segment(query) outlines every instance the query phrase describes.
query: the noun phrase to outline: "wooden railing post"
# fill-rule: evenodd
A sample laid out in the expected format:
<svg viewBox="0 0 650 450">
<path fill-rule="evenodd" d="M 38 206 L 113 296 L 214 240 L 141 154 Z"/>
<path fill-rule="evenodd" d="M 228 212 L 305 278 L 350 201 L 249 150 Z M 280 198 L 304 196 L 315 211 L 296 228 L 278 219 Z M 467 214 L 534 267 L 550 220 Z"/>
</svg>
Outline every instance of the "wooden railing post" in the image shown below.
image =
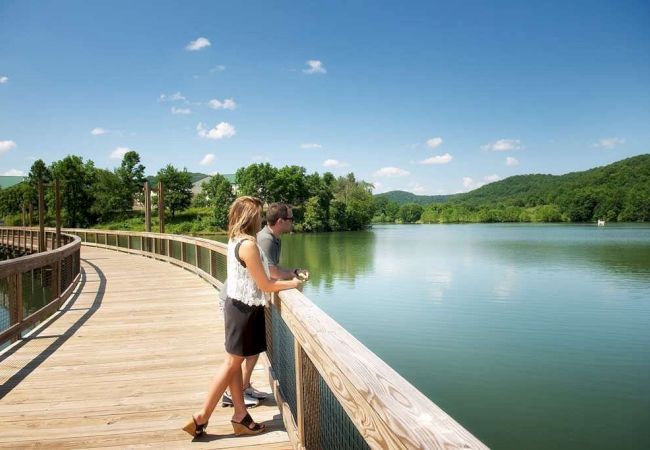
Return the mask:
<svg viewBox="0 0 650 450">
<path fill-rule="evenodd" d="M 158 204 L 159 226 L 159 231 L 161 234 L 165 232 L 165 228 L 164 205 L 164 190 L 162 181 L 158 181 Z"/>
<path fill-rule="evenodd" d="M 60 189 L 59 180 L 55 179 L 54 183 L 55 195 L 55 221 L 56 231 L 55 244 L 54 248 L 59 248 L 61 245 L 61 206 Z"/>
<path fill-rule="evenodd" d="M 45 251 L 46 251 L 45 233 L 44 220 L 45 208 L 44 193 L 44 189 L 43 182 L 39 180 L 38 187 L 38 194 L 39 232 L 38 249 L 39 253 Z"/>
<path fill-rule="evenodd" d="M 23 302 L 22 279 L 22 273 L 18 272 L 9 276 L 8 283 L 8 296 L 10 308 L 10 324 L 13 325 L 19 323 L 23 320 Z"/>
<path fill-rule="evenodd" d="M 181 242 L 181 261 L 185 262 L 186 256 L 186 244 L 185 242 Z"/>
<path fill-rule="evenodd" d="M 149 182 L 145 181 L 144 185 L 145 209 L 145 232 L 151 232 L 151 200 Z"/>
</svg>

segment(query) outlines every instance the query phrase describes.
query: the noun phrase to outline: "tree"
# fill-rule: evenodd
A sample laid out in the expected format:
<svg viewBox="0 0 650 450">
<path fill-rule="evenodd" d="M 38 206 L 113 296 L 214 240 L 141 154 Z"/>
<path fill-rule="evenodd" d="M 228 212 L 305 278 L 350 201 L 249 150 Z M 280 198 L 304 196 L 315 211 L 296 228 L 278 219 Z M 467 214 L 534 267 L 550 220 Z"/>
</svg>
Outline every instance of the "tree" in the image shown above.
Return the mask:
<svg viewBox="0 0 650 450">
<path fill-rule="evenodd" d="M 191 177 L 185 168 L 181 172 L 170 164 L 164 168 L 160 169 L 156 176 L 156 180 L 163 183 L 164 187 L 164 193 L 165 205 L 170 211 L 173 218 L 176 212 L 185 209 L 190 206 L 192 198 L 192 194 L 191 190 L 192 186 Z"/>
<path fill-rule="evenodd" d="M 269 203 L 276 201 L 273 196 L 274 181 L 277 169 L 272 166 L 268 163 L 250 164 L 245 168 L 238 169 L 235 176 L 239 195 L 247 195 L 254 196 L 261 199 L 264 203 Z"/>
<path fill-rule="evenodd" d="M 233 193 L 232 186 L 228 180 L 222 175 L 216 174 L 207 182 L 202 183 L 202 192 L 205 196 L 207 203 L 213 208 L 214 214 L 214 222 L 217 227 L 225 230 L 228 226 L 228 215 L 229 207 L 235 199 L 235 195 Z"/>
<path fill-rule="evenodd" d="M 399 210 L 398 216 L 403 223 L 414 223 L 418 221 L 421 217 L 424 209 L 420 205 L 413 203 L 402 205 L 402 207 Z"/>
<path fill-rule="evenodd" d="M 70 155 L 61 160 L 53 163 L 51 169 L 53 177 L 61 181 L 61 197 L 62 207 L 64 214 L 64 221 L 67 227 L 86 227 L 94 223 L 94 218 L 91 212 L 94 200 L 93 189 L 95 177 L 95 172 L 94 163 L 90 160 L 84 163 L 82 158 L 78 156 Z"/>
<path fill-rule="evenodd" d="M 120 178 L 116 173 L 102 169 L 96 169 L 93 190 L 94 200 L 90 211 L 95 216 L 99 218 L 100 222 L 104 222 L 110 220 L 116 212 L 124 211 L 124 187 Z"/>
<path fill-rule="evenodd" d="M 274 202 L 281 202 L 294 205 L 302 204 L 308 197 L 308 193 L 306 183 L 306 168 L 294 165 L 292 166 L 286 166 L 276 171 L 269 185 L 270 196 Z"/>
<path fill-rule="evenodd" d="M 120 194 L 121 201 L 118 209 L 122 211 L 128 211 L 132 209 L 134 197 L 142 193 L 142 190 L 145 180 L 144 172 L 145 168 L 140 162 L 140 158 L 138 153 L 134 151 L 129 151 L 124 156 L 120 166 L 114 171 L 121 183 Z"/>
</svg>

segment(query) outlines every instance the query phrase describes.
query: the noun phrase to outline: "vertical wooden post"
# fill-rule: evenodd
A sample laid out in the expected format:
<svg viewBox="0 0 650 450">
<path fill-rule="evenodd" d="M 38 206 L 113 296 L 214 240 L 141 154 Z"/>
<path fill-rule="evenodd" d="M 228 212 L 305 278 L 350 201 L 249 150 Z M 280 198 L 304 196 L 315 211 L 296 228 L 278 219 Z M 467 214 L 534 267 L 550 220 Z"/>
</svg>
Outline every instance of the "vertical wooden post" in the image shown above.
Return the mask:
<svg viewBox="0 0 650 450">
<path fill-rule="evenodd" d="M 61 289 L 60 290 L 61 284 L 61 261 L 60 259 L 52 263 L 52 284 L 51 288 L 52 292 L 52 300 L 56 299 L 60 297 Z"/>
<path fill-rule="evenodd" d="M 8 277 L 8 295 L 10 314 L 10 324 L 12 325 L 21 322 L 23 319 L 23 303 L 22 280 L 22 273 L 19 272 Z"/>
<path fill-rule="evenodd" d="M 145 232 L 151 232 L 151 200 L 149 182 L 145 180 L 144 187 L 144 193 L 145 199 L 144 203 L 145 209 Z M 141 250 L 145 250 L 144 248 Z"/>
<path fill-rule="evenodd" d="M 304 418 L 304 407 L 303 384 L 302 367 L 303 369 L 302 354 L 302 349 L 297 339 L 294 339 L 295 376 L 296 390 L 296 422 L 299 441 L 303 449 L 305 445 Z"/>
<path fill-rule="evenodd" d="M 38 185 L 38 189 L 39 227 L 39 234 L 38 249 L 39 253 L 47 250 L 46 248 L 45 233 L 44 220 L 45 210 L 44 189 L 43 182 L 39 181 Z"/>
<path fill-rule="evenodd" d="M 216 278 L 215 273 L 215 265 L 213 261 L 214 257 L 213 253 L 215 253 L 211 250 L 209 250 L 209 267 L 210 275 L 215 278 Z"/>
<path fill-rule="evenodd" d="M 181 261 L 185 262 L 186 256 L 186 244 L 185 242 L 181 242 Z"/>
<path fill-rule="evenodd" d="M 159 232 L 164 233 L 165 228 L 164 205 L 164 190 L 162 181 L 158 181 L 158 204 L 159 226 Z"/>
<path fill-rule="evenodd" d="M 56 232 L 55 243 L 54 248 L 59 248 L 61 244 L 61 210 L 60 187 L 59 181 L 57 178 L 54 182 L 55 196 L 55 210 Z"/>
</svg>

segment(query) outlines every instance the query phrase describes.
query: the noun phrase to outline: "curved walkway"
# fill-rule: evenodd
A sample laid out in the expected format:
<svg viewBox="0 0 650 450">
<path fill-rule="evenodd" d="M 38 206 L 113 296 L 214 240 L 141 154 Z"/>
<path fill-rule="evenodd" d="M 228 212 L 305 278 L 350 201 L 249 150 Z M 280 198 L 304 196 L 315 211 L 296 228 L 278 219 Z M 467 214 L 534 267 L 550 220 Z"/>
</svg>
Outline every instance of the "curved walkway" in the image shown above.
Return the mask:
<svg viewBox="0 0 650 450">
<path fill-rule="evenodd" d="M 255 419 L 266 424 L 269 431 L 259 436 L 234 437 L 229 422 L 233 409 L 217 406 L 204 439 L 194 441 L 180 429 L 193 411 L 200 407 L 212 377 L 223 360 L 223 317 L 219 309 L 215 289 L 195 275 L 176 266 L 140 256 L 88 247 L 82 247 L 82 278 L 77 291 L 57 315 L 30 337 L 0 355 L 0 447 L 13 449 L 38 446 L 67 448 L 126 447 L 185 448 L 291 448 L 276 404 L 272 399 L 251 411 Z M 266 372 L 260 362 L 253 376 L 254 384 L 270 393 Z"/>
</svg>

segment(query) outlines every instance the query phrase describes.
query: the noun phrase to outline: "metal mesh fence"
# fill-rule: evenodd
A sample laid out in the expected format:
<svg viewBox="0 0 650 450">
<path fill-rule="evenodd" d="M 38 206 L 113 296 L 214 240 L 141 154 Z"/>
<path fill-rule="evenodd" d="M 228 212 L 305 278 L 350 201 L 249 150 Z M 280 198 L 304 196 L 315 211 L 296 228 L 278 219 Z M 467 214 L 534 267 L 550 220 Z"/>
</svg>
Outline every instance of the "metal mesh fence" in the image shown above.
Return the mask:
<svg viewBox="0 0 650 450">
<path fill-rule="evenodd" d="M 272 308 L 272 338 L 273 346 L 271 363 L 276 376 L 280 383 L 280 389 L 283 397 L 288 404 L 293 415 L 295 418 L 297 413 L 296 402 L 295 360 L 294 347 L 294 337 L 277 310 L 277 308 Z"/>
</svg>

